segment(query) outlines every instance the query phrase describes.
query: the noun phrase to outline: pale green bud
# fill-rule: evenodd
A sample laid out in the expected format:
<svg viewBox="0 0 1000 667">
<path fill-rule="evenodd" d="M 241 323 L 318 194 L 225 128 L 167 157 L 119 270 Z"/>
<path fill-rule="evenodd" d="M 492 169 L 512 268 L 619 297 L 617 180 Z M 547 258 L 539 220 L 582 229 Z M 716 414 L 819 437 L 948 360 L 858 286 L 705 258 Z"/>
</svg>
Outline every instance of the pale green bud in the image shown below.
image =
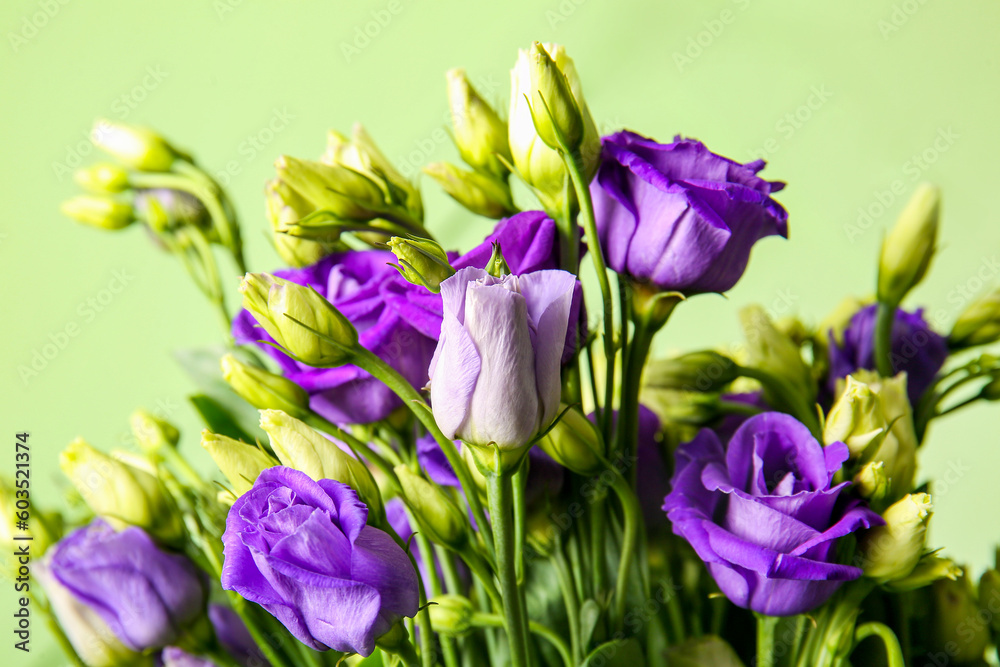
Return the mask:
<svg viewBox="0 0 1000 667">
<path fill-rule="evenodd" d="M 852 457 L 859 457 L 872 442 L 885 432 L 888 426 L 884 416 L 884 410 L 879 396 L 874 393 L 868 385 L 858 381 L 849 375 L 846 380 L 846 386 L 828 414 L 823 435 L 825 443 L 844 442 L 848 447 Z"/>
<path fill-rule="evenodd" d="M 512 160 L 508 143 L 508 133 L 507 124 L 470 84 L 463 69 L 451 69 L 446 74 L 448 85 L 447 89 L 455 143 L 463 160 L 478 171 L 490 174 L 499 180 L 507 177 L 508 170 L 500 158 L 505 159 L 509 164 Z"/>
<path fill-rule="evenodd" d="M 118 165 L 107 163 L 97 163 L 87 167 L 79 169 L 74 173 L 73 178 L 81 187 L 95 194 L 113 194 L 125 191 L 129 186 L 129 180 L 127 171 Z"/>
<path fill-rule="evenodd" d="M 349 359 L 357 342 L 357 333 L 351 323 L 329 302 L 313 289 L 264 273 L 247 273 L 240 286 L 244 306 L 275 341 L 279 345 L 304 363 L 316 367 L 329 367 L 343 364 Z"/>
<path fill-rule="evenodd" d="M 60 455 L 60 467 L 94 513 L 105 518 L 120 527 L 124 524 L 135 525 L 168 542 L 175 542 L 183 532 L 178 511 L 160 480 L 153 474 L 97 450 L 78 437 Z"/>
<path fill-rule="evenodd" d="M 329 131 L 328 136 L 327 149 L 320 161 L 327 165 L 343 167 L 364 175 L 379 187 L 386 203 L 406 211 L 414 223 L 422 220 L 423 210 L 420 191 L 396 169 L 380 150 L 361 124 L 357 123 L 353 126 L 350 140 L 335 131 Z"/>
<path fill-rule="evenodd" d="M 530 90 L 516 92 L 529 96 L 536 131 L 549 148 L 559 149 L 561 144 L 556 135 L 561 134 L 566 147 L 571 150 L 578 146 L 583 134 L 583 118 L 567 79 L 543 45 L 536 41 L 529 49 L 527 54 Z"/>
<path fill-rule="evenodd" d="M 404 278 L 411 283 L 423 286 L 435 293 L 440 292 L 440 283 L 455 273 L 449 262 L 447 254 L 439 244 L 430 239 L 414 238 L 391 237 L 387 245 L 397 259 L 399 263 L 396 267 Z"/>
<path fill-rule="evenodd" d="M 98 228 L 110 231 L 114 231 L 126 228 L 136 220 L 134 208 L 131 204 L 119 201 L 110 197 L 89 195 L 78 195 L 62 203 L 60 207 L 61 212 L 79 222 Z"/>
<path fill-rule="evenodd" d="M 934 582 L 945 578 L 953 580 L 962 575 L 962 570 L 951 560 L 932 553 L 923 556 L 908 576 L 893 580 L 884 584 L 887 589 L 894 592 L 903 592 L 926 587 Z"/>
<path fill-rule="evenodd" d="M 359 497 L 368 507 L 373 517 L 383 517 L 384 513 L 381 495 L 372 474 L 364 464 L 346 452 L 337 444 L 303 422 L 277 410 L 260 410 L 260 427 L 270 436 L 271 447 L 283 465 L 302 471 L 315 480 L 332 479 L 348 485 L 357 492 Z"/>
<path fill-rule="evenodd" d="M 32 576 L 45 592 L 45 596 L 59 626 L 65 634 L 77 655 L 87 667 L 150 667 L 155 663 L 152 655 L 145 656 L 135 652 L 125 646 L 91 606 L 85 603 L 55 578 L 50 569 L 50 559 L 42 559 L 33 565 Z"/>
<path fill-rule="evenodd" d="M 872 461 L 863 465 L 855 475 L 852 481 L 854 490 L 863 498 L 868 499 L 871 504 L 881 503 L 887 496 L 890 489 L 890 481 L 885 470 L 885 465 L 883 461 Z"/>
<path fill-rule="evenodd" d="M 475 609 L 469 599 L 463 596 L 454 594 L 444 594 L 431 599 L 428 609 L 431 619 L 431 625 L 435 631 L 448 636 L 463 636 L 472 629 L 472 622 Z"/>
<path fill-rule="evenodd" d="M 130 168 L 143 171 L 160 172 L 169 171 L 178 154 L 160 135 L 148 129 L 114 122 L 104 119 L 96 122 L 91 134 L 91 139 L 96 146 L 116 158 Z"/>
<path fill-rule="evenodd" d="M 259 474 L 270 467 L 278 466 L 278 462 L 258 447 L 206 430 L 201 433 L 201 445 L 206 450 L 230 484 L 236 496 L 241 496 L 251 489 Z"/>
<path fill-rule="evenodd" d="M 738 378 L 738 367 L 731 358 L 711 350 L 702 350 L 667 359 L 657 359 L 649 363 L 643 374 L 643 384 L 650 389 L 667 389 L 704 392 L 717 392 Z"/>
<path fill-rule="evenodd" d="M 868 530 L 860 540 L 859 545 L 865 575 L 880 582 L 890 581 L 908 576 L 915 568 L 923 552 L 926 539 L 927 524 L 932 514 L 933 507 L 930 495 L 923 493 L 907 495 L 886 509 L 882 516 L 886 523 Z"/>
<path fill-rule="evenodd" d="M 940 579 L 932 585 L 932 602 L 931 650 L 936 651 L 945 650 L 954 664 L 964 664 L 981 660 L 990 640 L 989 624 L 981 622 L 979 604 L 968 576 L 964 573 L 956 580 Z"/>
<path fill-rule="evenodd" d="M 509 186 L 504 182 L 478 172 L 464 170 L 446 162 L 436 162 L 423 167 L 423 171 L 438 183 L 446 193 L 471 212 L 489 218 L 498 219 L 516 213 L 517 209 L 514 207 Z"/>
<path fill-rule="evenodd" d="M 312 207 L 330 211 L 343 220 L 367 221 L 380 216 L 385 208 L 385 197 L 379 186 L 367 176 L 353 169 L 338 165 L 333 166 L 319 162 L 300 159 L 282 155 L 275 163 L 278 179 L 292 188 Z"/>
<path fill-rule="evenodd" d="M 511 274 L 510 269 L 503 255 L 501 245 L 499 241 L 495 241 L 491 243 L 492 249 L 491 257 L 486 266 L 485 269 L 491 276 L 499 278 Z"/>
<path fill-rule="evenodd" d="M 990 619 L 993 633 L 1000 634 L 1000 571 L 993 569 L 987 569 L 980 578 L 978 592 L 978 596 L 982 617 Z"/>
<path fill-rule="evenodd" d="M 237 394 L 255 408 L 280 410 L 298 418 L 303 418 L 310 413 L 308 393 L 297 384 L 284 377 L 242 362 L 230 353 L 222 357 L 220 364 L 224 379 Z"/>
<path fill-rule="evenodd" d="M 148 454 L 155 454 L 165 448 L 170 447 L 176 447 L 180 436 L 179 431 L 169 422 L 159 418 L 144 409 L 138 409 L 130 416 L 130 426 L 137 443 L 142 450 Z"/>
<path fill-rule="evenodd" d="M 30 535 L 31 541 L 31 553 L 37 557 L 42 555 L 49 547 L 60 539 L 63 526 L 62 515 L 44 513 L 29 503 L 29 487 L 17 488 L 16 481 L 24 484 L 26 480 L 7 481 L 0 478 L 0 545 L 3 555 L 0 559 L 4 565 L 9 565 L 11 560 L 10 555 L 15 554 L 16 544 L 23 544 L 23 540 L 15 540 L 16 537 L 23 538 Z M 27 518 L 27 531 L 17 525 L 25 514 Z M 5 572 L 10 572 L 10 568 L 5 568 Z"/>
<path fill-rule="evenodd" d="M 549 214 L 561 214 L 567 207 L 565 182 L 568 177 L 562 159 L 557 151 L 546 144 L 536 129 L 532 111 L 543 121 L 544 107 L 536 105 L 537 92 L 532 83 L 533 54 L 543 50 L 565 78 L 582 123 L 582 132 L 579 149 L 585 180 L 589 181 L 596 172 L 600 156 L 600 138 L 595 124 L 584 99 L 580 82 L 573 62 L 566 54 L 564 47 L 554 44 L 542 44 L 540 49 L 534 45 L 530 51 L 520 51 L 518 60 L 511 74 L 511 96 L 508 126 L 508 137 L 511 154 L 519 174 L 535 191 Z M 566 110 L 556 119 L 565 122 L 570 120 Z"/>
<path fill-rule="evenodd" d="M 559 410 L 561 416 L 544 437 L 537 442 L 538 446 L 558 463 L 576 473 L 585 476 L 595 475 L 606 469 L 603 460 L 605 450 L 601 436 L 592 422 L 576 408 L 567 408 L 566 404 L 561 404 Z"/>
<path fill-rule="evenodd" d="M 879 264 L 878 287 L 879 300 L 889 304 L 899 304 L 905 295 L 923 280 L 935 251 L 940 213 L 940 188 L 923 182 L 912 196 L 893 228 L 883 242 Z"/>
<path fill-rule="evenodd" d="M 959 317 L 955 323 L 948 338 L 949 346 L 955 349 L 960 349 L 990 344 L 1000 339 L 1000 289 L 994 289 L 990 293 L 971 304 Z"/>
<path fill-rule="evenodd" d="M 133 202 L 136 217 L 146 221 L 154 230 L 163 231 L 188 225 L 201 227 L 205 229 L 211 239 L 217 239 L 217 234 L 211 227 L 211 219 L 204 205 L 200 200 L 189 193 L 168 188 L 136 189 Z"/>
<path fill-rule="evenodd" d="M 436 543 L 456 550 L 463 549 L 468 539 L 466 520 L 462 512 L 440 487 L 432 483 L 410 470 L 408 466 L 402 464 L 396 466 L 394 470 L 399 481 L 406 504 L 428 537 Z"/>
<path fill-rule="evenodd" d="M 265 194 L 266 212 L 274 231 L 273 240 L 278 254 L 285 262 L 294 267 L 303 267 L 314 263 L 338 249 L 340 244 L 333 242 L 324 242 L 283 233 L 284 230 L 315 210 L 307 201 L 286 183 L 278 179 L 272 179 L 266 183 Z"/>
<path fill-rule="evenodd" d="M 739 311 L 740 324 L 747 342 L 746 350 L 750 365 L 790 384 L 792 388 L 803 396 L 807 404 L 811 405 L 815 399 L 815 386 L 809 369 L 802 357 L 800 349 L 789 337 L 777 329 L 765 310 L 760 305 L 749 305 Z M 772 396 L 769 388 L 765 385 L 764 392 L 769 404 L 774 405 L 781 402 L 776 396 Z"/>
</svg>

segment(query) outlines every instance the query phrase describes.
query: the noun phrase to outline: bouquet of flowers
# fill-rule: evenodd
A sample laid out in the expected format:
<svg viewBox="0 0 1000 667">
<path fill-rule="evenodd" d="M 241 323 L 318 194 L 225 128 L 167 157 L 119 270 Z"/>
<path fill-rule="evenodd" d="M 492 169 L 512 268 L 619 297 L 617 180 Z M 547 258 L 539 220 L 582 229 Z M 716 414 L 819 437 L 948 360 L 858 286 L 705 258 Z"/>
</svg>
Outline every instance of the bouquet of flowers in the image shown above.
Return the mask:
<svg viewBox="0 0 1000 667">
<path fill-rule="evenodd" d="M 628 130 L 599 137 L 573 62 L 560 45 L 535 43 L 520 54 L 512 72 L 509 113 L 501 114 L 477 93 L 461 69 L 446 74 L 453 138 L 463 164 L 431 163 L 423 171 L 471 214 L 498 221 L 482 243 L 462 254 L 434 234 L 417 185 L 397 171 L 360 124 L 349 136 L 333 131 L 319 160 L 280 156 L 265 195 L 274 246 L 289 268 L 248 273 L 235 208 L 223 188 L 188 154 L 151 130 L 98 121 L 92 140 L 116 160 L 80 169 L 76 180 L 90 192 L 62 205 L 69 217 L 107 231 L 142 225 L 159 248 L 174 255 L 219 313 L 226 341 L 219 348 L 179 354 L 199 388 L 190 398 L 206 425 L 199 439 L 220 473 L 206 477 L 186 462 L 176 427 L 141 408 L 130 418 L 137 449 L 107 454 L 78 438 L 59 459 L 80 500 L 67 515 L 33 510 L 27 529 L 45 556 L 35 563 L 30 591 L 74 665 L 250 666 L 686 666 L 995 665 L 1000 621 L 1000 573 L 991 568 L 978 580 L 925 540 L 932 509 L 932 483 L 916 486 L 917 456 L 933 421 L 973 403 L 1000 399 L 1000 357 L 974 351 L 1000 340 L 1000 290 L 972 303 L 943 336 L 903 302 L 927 273 L 938 243 L 939 191 L 921 185 L 882 244 L 875 297 L 850 299 L 816 327 L 751 306 L 739 312 L 745 343 L 651 360 L 653 339 L 689 298 L 730 290 L 743 275 L 755 242 L 788 233 L 786 209 L 773 197 L 785 184 L 760 177 L 765 162 L 738 163 L 681 136 L 666 144 Z M 242 277 L 240 312 L 227 308 L 230 262 Z M 12 506 L 21 496 L 10 486 L 2 496 Z"/>
</svg>

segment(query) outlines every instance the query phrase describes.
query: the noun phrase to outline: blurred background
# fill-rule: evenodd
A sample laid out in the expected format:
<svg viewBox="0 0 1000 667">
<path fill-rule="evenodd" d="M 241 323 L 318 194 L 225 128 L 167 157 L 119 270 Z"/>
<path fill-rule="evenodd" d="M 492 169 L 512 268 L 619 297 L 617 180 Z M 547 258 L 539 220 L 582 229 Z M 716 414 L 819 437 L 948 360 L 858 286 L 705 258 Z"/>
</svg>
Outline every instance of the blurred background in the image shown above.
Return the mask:
<svg viewBox="0 0 1000 667">
<path fill-rule="evenodd" d="M 71 171 L 98 158 L 86 137 L 95 117 L 151 126 L 196 156 L 228 189 L 241 215 L 251 270 L 277 268 L 264 214 L 263 185 L 278 154 L 318 157 L 330 127 L 346 132 L 359 119 L 404 174 L 413 175 L 427 162 L 458 157 L 446 134 L 445 69 L 462 65 L 482 94 L 505 109 L 515 53 L 535 40 L 562 42 L 576 62 L 592 113 L 603 133 L 627 127 L 664 141 L 678 133 L 702 139 L 712 150 L 745 162 L 763 156 L 769 163 L 763 176 L 789 182 L 778 198 L 790 212 L 791 239 L 767 239 L 755 248 L 748 272 L 727 298 L 704 296 L 685 304 L 658 341 L 662 352 L 738 341 L 737 308 L 759 301 L 776 316 L 795 314 L 816 323 L 846 295 L 872 292 L 880 239 L 920 180 L 936 182 L 944 191 L 941 249 L 929 277 L 905 305 L 923 306 L 934 327 L 945 333 L 962 308 L 1000 281 L 1000 209 L 992 199 L 997 187 L 1000 3 L 879 0 L 863 3 L 805 3 L 788 0 L 711 0 L 699 3 L 581 0 L 470 3 L 453 0 L 280 1 L 272 0 L 176 0 L 166 3 L 7 0 L 0 5 L 2 114 L 0 175 L 6 208 L 0 227 L 0 264 L 3 268 L 0 409 L 4 438 L 27 429 L 33 450 L 33 502 L 50 507 L 65 503 L 56 455 L 77 434 L 103 449 L 129 445 L 127 415 L 142 405 L 182 427 L 182 450 L 206 470 L 211 462 L 198 445 L 199 422 L 184 396 L 193 388 L 170 351 L 220 342 L 216 316 L 174 259 L 156 249 L 138 227 L 119 234 L 100 233 L 60 217 L 58 203 L 77 192 Z M 983 405 L 935 422 L 921 460 L 921 476 L 937 478 L 931 543 L 979 572 L 991 559 L 1000 533 L 1000 448 L 997 412 Z M 456 248 L 467 249 L 490 231 L 490 222 L 468 215 L 424 178 L 428 227 Z M 0 647 L 13 664 L 54 665 L 64 661 L 37 620 L 30 655 Z M 238 303 L 236 270 L 228 265 L 231 308 Z M 5 619 L 13 609 L 14 594 L 5 588 L 0 603 Z M 13 447 L 0 471 L 11 475 Z"/>
</svg>

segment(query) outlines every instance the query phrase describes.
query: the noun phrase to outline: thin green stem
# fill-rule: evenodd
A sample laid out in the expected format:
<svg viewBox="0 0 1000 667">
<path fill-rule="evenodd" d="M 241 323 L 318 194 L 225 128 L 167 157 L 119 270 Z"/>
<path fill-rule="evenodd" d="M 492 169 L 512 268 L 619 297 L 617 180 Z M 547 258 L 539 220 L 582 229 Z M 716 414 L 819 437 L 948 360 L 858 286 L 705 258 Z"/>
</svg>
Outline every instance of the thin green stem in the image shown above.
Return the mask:
<svg viewBox="0 0 1000 667">
<path fill-rule="evenodd" d="M 554 567 L 566 610 L 570 634 L 570 647 L 572 658 L 572 664 L 578 664 L 582 657 L 582 649 L 580 637 L 580 603 L 576 593 L 573 581 L 573 573 L 569 568 L 562 550 L 561 540 L 556 543 L 551 559 Z"/>
<path fill-rule="evenodd" d="M 521 599 L 521 591 L 518 585 L 516 569 L 516 561 L 519 555 L 514 552 L 515 540 L 513 528 L 513 495 L 510 474 L 487 474 L 487 494 L 493 530 L 496 553 L 496 567 L 503 607 L 504 625 L 507 634 L 512 667 L 528 667 L 527 630 Z"/>
<path fill-rule="evenodd" d="M 614 605 L 614 616 L 617 627 L 620 631 L 624 625 L 625 610 L 630 572 L 638 572 L 640 579 L 640 586 L 646 599 L 649 595 L 648 583 L 642 575 L 642 568 L 633 562 L 637 550 L 642 522 L 641 506 L 633 490 L 624 477 L 613 468 L 608 468 L 613 475 L 611 486 L 618 498 L 623 510 L 624 523 L 621 552 L 615 588 Z"/>
<path fill-rule="evenodd" d="M 526 528 L 525 523 L 527 515 L 526 486 L 529 462 L 529 457 L 525 456 L 521 464 L 513 474 L 512 479 L 513 505 L 514 535 L 514 552 L 517 556 L 516 561 L 516 575 L 518 583 L 522 584 L 524 580 L 524 560 L 521 556 L 524 552 L 525 536 Z"/>
<path fill-rule="evenodd" d="M 394 655 L 398 656 L 406 667 L 419 667 L 423 664 L 417 654 L 415 647 L 409 639 L 405 639 L 391 651 Z"/>
<path fill-rule="evenodd" d="M 779 618 L 756 613 L 757 621 L 757 628 L 756 667 L 774 667 L 775 663 L 774 638 L 774 633 Z"/>
<path fill-rule="evenodd" d="M 296 642 L 296 648 L 306 667 L 323 667 L 318 653 L 300 642 Z"/>
<path fill-rule="evenodd" d="M 607 524 L 607 510 L 606 493 L 602 492 L 594 497 L 589 515 L 591 520 L 590 531 L 590 541 L 592 580 L 595 595 L 601 595 L 607 586 L 606 530 Z"/>
<path fill-rule="evenodd" d="M 894 632 L 887 626 L 881 623 L 872 621 L 858 626 L 855 632 L 855 643 L 857 644 L 871 636 L 876 636 L 883 642 L 889 667 L 905 667 L 905 663 L 899 641 Z"/>
<path fill-rule="evenodd" d="M 275 650 L 268 638 L 260 628 L 253 613 L 249 608 L 249 603 L 235 592 L 229 592 L 229 597 L 232 608 L 243 621 L 257 646 L 273 667 L 296 667 L 284 655 Z"/>
<path fill-rule="evenodd" d="M 560 636 L 549 627 L 534 621 L 529 621 L 528 626 L 531 632 L 545 639 L 553 645 L 563 660 L 566 667 L 572 667 L 576 664 L 573 660 L 569 648 Z M 477 612 L 473 614 L 471 621 L 474 626 L 483 628 L 504 627 L 504 621 L 501 616 L 493 614 L 485 614 Z"/>
<path fill-rule="evenodd" d="M 418 531 L 415 536 L 418 546 L 422 555 L 427 574 L 432 596 L 437 598 L 443 592 L 435 561 L 434 554 L 430 540 L 422 533 Z M 442 635 L 440 639 L 444 660 L 446 667 L 458 667 L 458 661 L 453 641 L 450 637 Z M 421 655 L 426 651 L 423 640 L 423 634 L 429 634 L 430 626 L 425 627 L 421 626 Z M 408 512 L 411 525 L 417 525 L 412 513 Z"/>
<path fill-rule="evenodd" d="M 493 540 L 487 528 L 488 524 L 483 507 L 479 500 L 477 487 L 473 481 L 465 461 L 461 458 L 453 442 L 442 433 L 429 407 L 414 387 L 394 369 L 373 353 L 362 347 L 358 347 L 351 360 L 360 368 L 368 372 L 396 393 L 410 409 L 439 444 L 461 485 L 467 502 L 486 545 L 488 553 L 492 556 L 494 552 Z"/>
<path fill-rule="evenodd" d="M 874 346 L 876 367 L 880 376 L 888 378 L 894 375 L 891 346 L 892 338 L 892 332 L 897 304 L 891 304 L 880 301 L 877 308 L 876 322 L 874 334 Z"/>
</svg>

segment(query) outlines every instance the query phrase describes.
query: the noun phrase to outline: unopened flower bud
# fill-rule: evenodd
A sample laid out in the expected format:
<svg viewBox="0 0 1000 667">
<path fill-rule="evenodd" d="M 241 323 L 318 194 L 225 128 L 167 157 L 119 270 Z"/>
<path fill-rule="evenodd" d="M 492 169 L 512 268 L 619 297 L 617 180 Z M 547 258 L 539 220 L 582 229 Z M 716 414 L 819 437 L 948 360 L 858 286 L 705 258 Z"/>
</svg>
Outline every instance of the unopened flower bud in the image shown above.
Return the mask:
<svg viewBox="0 0 1000 667">
<path fill-rule="evenodd" d="M 307 392 L 291 380 L 263 369 L 252 366 L 241 361 L 231 354 L 227 354 L 222 357 L 220 364 L 224 379 L 237 394 L 255 408 L 280 410 L 297 418 L 304 418 L 309 412 L 309 396 Z"/>
<path fill-rule="evenodd" d="M 926 538 L 927 524 L 932 514 L 933 507 L 930 496 L 924 493 L 908 494 L 889 507 L 883 514 L 885 525 L 872 528 L 861 538 L 859 546 L 863 559 L 863 568 L 866 576 L 881 582 L 902 578 L 912 573 L 922 555 Z"/>
<path fill-rule="evenodd" d="M 446 74 L 448 85 L 448 95 L 454 139 L 463 161 L 478 171 L 490 174 L 499 179 L 506 178 L 508 170 L 500 158 L 511 161 L 507 124 L 470 84 L 463 69 L 451 69 Z"/>
<path fill-rule="evenodd" d="M 450 636 L 460 636 L 466 634 L 472 627 L 472 621 L 475 610 L 470 600 L 463 596 L 455 594 L 444 594 L 434 598 L 429 604 L 428 609 L 431 619 L 431 624 L 435 631 Z"/>
<path fill-rule="evenodd" d="M 146 454 L 155 454 L 168 447 L 176 447 L 180 437 L 179 431 L 169 422 L 156 416 L 144 409 L 138 409 L 130 416 L 130 426 L 137 443 Z"/>
<path fill-rule="evenodd" d="M 653 389 L 668 389 L 704 392 L 717 392 L 738 378 L 738 367 L 731 358 L 711 350 L 702 350 L 667 359 L 658 359 L 650 362 L 643 374 L 644 386 Z"/>
<path fill-rule="evenodd" d="M 899 304 L 907 293 L 921 281 L 926 273 L 935 251 L 940 213 L 940 189 L 925 183 L 920 185 L 906 206 L 893 228 L 883 242 L 879 264 L 878 295 L 880 301 L 890 304 Z"/>
<path fill-rule="evenodd" d="M 96 146 L 119 160 L 130 168 L 150 172 L 161 172 L 169 170 L 177 156 L 173 148 L 160 136 L 149 129 L 117 123 L 104 119 L 96 122 L 91 134 L 91 139 Z"/>
<path fill-rule="evenodd" d="M 404 500 L 423 530 L 433 542 L 457 550 L 464 547 L 468 538 L 465 518 L 461 511 L 439 486 L 433 484 L 411 470 L 405 465 L 400 464 L 394 468 L 401 487 Z"/>
<path fill-rule="evenodd" d="M 852 457 L 859 457 L 871 443 L 886 431 L 888 425 L 884 417 L 884 410 L 879 396 L 874 393 L 868 385 L 849 376 L 846 380 L 846 386 L 828 414 L 824 430 L 824 443 L 843 442 L 848 446 Z"/>
<path fill-rule="evenodd" d="M 551 148 L 558 149 L 562 145 L 556 134 L 561 134 L 565 145 L 570 149 L 576 148 L 583 136 L 583 119 L 566 76 L 560 69 L 545 47 L 541 43 L 535 42 L 526 53 L 530 89 L 524 90 L 519 88 L 516 93 L 528 96 L 536 130 L 541 139 Z"/>
<path fill-rule="evenodd" d="M 605 469 L 603 461 L 604 450 L 602 438 L 593 423 L 576 408 L 567 408 L 566 404 L 560 404 L 561 417 L 538 442 L 538 446 L 558 463 L 579 475 L 588 476 L 596 475 Z"/>
<path fill-rule="evenodd" d="M 855 490 L 861 498 L 868 499 L 870 504 L 874 505 L 881 502 L 888 495 L 890 487 L 890 481 L 885 470 L 885 465 L 883 461 L 871 461 L 862 466 L 852 480 Z"/>
<path fill-rule="evenodd" d="M 127 189 L 129 185 L 129 180 L 127 171 L 118 165 L 109 163 L 97 163 L 87 167 L 79 169 L 74 173 L 73 178 L 81 187 L 95 194 L 112 194 L 119 193 Z"/>
<path fill-rule="evenodd" d="M 279 465 L 277 461 L 256 446 L 244 443 L 226 436 L 214 433 L 206 429 L 202 431 L 201 444 L 211 457 L 230 484 L 236 496 L 241 496 L 252 488 L 254 482 L 263 470 Z"/>
<path fill-rule="evenodd" d="M 947 579 L 940 579 L 932 585 L 932 621 L 930 639 L 930 648 L 935 652 L 944 650 L 954 663 L 959 665 L 981 661 L 990 639 L 990 631 L 989 624 L 981 622 L 979 615 L 980 609 L 973 586 L 965 572 L 955 580 Z"/>
<path fill-rule="evenodd" d="M 347 484 L 358 493 L 359 498 L 366 503 L 374 517 L 384 517 L 384 508 L 379 490 L 371 473 L 365 465 L 342 449 L 337 444 L 303 422 L 277 410 L 260 410 L 260 426 L 269 435 L 272 448 L 282 465 L 300 470 L 315 480 L 331 479 Z"/>
<path fill-rule="evenodd" d="M 16 555 L 16 545 L 29 535 L 31 540 L 31 553 L 35 556 L 40 556 L 61 537 L 63 526 L 62 516 L 58 514 L 41 513 L 37 508 L 27 506 L 26 491 L 0 478 L 0 548 L 4 556 L 0 556 L 0 564 L 11 565 L 11 555 Z M 26 514 L 26 527 L 21 523 Z"/>
<path fill-rule="evenodd" d="M 202 227 L 209 231 L 210 235 L 214 233 L 210 228 L 211 220 L 203 203 L 190 193 L 166 188 L 136 189 L 134 200 L 135 216 L 146 221 L 154 230 L 163 231 L 188 225 Z"/>
<path fill-rule="evenodd" d="M 135 212 L 132 205 L 109 197 L 89 195 L 78 195 L 62 203 L 60 207 L 61 212 L 79 222 L 98 228 L 111 231 L 119 230 L 129 226 L 136 220 Z"/>
<path fill-rule="evenodd" d="M 510 269 L 504 258 L 501 245 L 499 241 L 494 241 L 492 244 L 492 251 L 491 256 L 485 268 L 488 274 L 496 278 L 501 278 L 511 274 Z"/>
<path fill-rule="evenodd" d="M 272 179 L 266 184 L 265 191 L 266 211 L 274 232 L 273 239 L 277 251 L 282 260 L 294 267 L 303 267 L 314 263 L 338 249 L 338 243 L 319 241 L 284 233 L 286 228 L 313 212 L 315 208 L 286 183 L 278 179 Z"/>
<path fill-rule="evenodd" d="M 446 162 L 436 162 L 423 167 L 423 172 L 432 177 L 446 193 L 471 212 L 488 218 L 499 219 L 516 213 L 509 186 L 504 182 L 478 172 L 464 170 Z"/>
<path fill-rule="evenodd" d="M 99 515 L 120 526 L 124 524 L 136 525 L 167 542 L 177 541 L 183 531 L 179 515 L 171 499 L 159 479 L 150 473 L 96 450 L 79 437 L 60 454 L 60 467 L 95 514 Z"/>
<path fill-rule="evenodd" d="M 962 570 L 951 560 L 932 553 L 923 556 L 909 575 L 899 579 L 895 579 L 884 584 L 887 589 L 894 592 L 903 592 L 923 588 L 941 579 L 949 579 L 954 580 L 962 574 Z"/>
<path fill-rule="evenodd" d="M 384 194 L 378 185 L 365 175 L 343 166 L 333 166 L 314 161 L 304 160 L 288 156 L 280 156 L 275 164 L 278 179 L 292 188 L 313 208 L 327 210 L 345 220 L 366 221 L 378 217 L 385 206 Z"/>
<path fill-rule="evenodd" d="M 393 237 L 388 240 L 389 249 L 393 252 L 399 263 L 396 267 L 404 278 L 411 283 L 423 286 L 435 293 L 440 292 L 440 283 L 455 273 L 449 262 L 447 254 L 439 244 L 430 239 Z"/>
<path fill-rule="evenodd" d="M 346 363 L 357 343 L 358 335 L 352 324 L 328 301 L 313 289 L 264 273 L 247 273 L 240 286 L 244 306 L 275 342 L 305 364 L 316 367 L 330 367 Z"/>
<path fill-rule="evenodd" d="M 955 323 L 948 338 L 949 346 L 954 349 L 960 349 L 990 344 L 1000 339 L 1000 289 L 994 289 L 985 296 L 972 303 L 959 317 Z"/>
</svg>

